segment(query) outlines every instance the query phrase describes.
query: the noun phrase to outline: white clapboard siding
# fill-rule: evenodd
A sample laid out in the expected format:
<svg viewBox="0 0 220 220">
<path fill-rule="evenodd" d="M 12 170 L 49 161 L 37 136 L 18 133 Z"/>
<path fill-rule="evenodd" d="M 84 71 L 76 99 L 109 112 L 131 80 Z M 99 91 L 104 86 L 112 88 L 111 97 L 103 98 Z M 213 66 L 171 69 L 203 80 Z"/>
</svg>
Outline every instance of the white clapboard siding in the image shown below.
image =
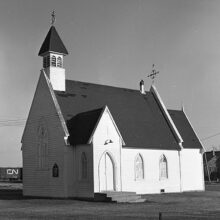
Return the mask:
<svg viewBox="0 0 220 220">
<path fill-rule="evenodd" d="M 200 149 L 183 149 L 181 152 L 180 157 L 181 155 L 181 167 L 182 183 L 182 187 L 183 191 L 195 191 L 203 190 L 205 189 L 204 182 L 203 162 L 203 159 L 202 154 L 200 151 Z"/>
<path fill-rule="evenodd" d="M 35 196 L 58 197 L 66 197 L 65 193 L 64 184 L 64 178 L 63 174 L 64 168 L 64 153 L 65 145 L 64 138 L 64 133 L 51 96 L 47 83 L 43 74 L 41 74 L 37 87 L 28 118 L 23 136 L 22 142 L 23 164 L 23 181 L 24 187 L 23 194 L 29 196 Z M 43 170 L 38 168 L 38 135 L 37 131 L 39 123 L 39 121 L 43 116 L 48 132 L 48 169 Z M 55 162 L 58 164 L 59 170 L 59 177 L 57 178 L 52 177 L 52 168 Z"/>
<path fill-rule="evenodd" d="M 133 191 L 141 194 L 160 193 L 162 189 L 166 192 L 181 192 L 180 179 L 180 175 L 179 160 L 178 151 L 168 150 L 163 150 L 137 149 L 129 149 L 123 148 L 122 151 L 122 191 Z M 135 177 L 135 157 L 140 154 L 143 160 L 144 168 L 144 178 L 136 180 Z M 161 155 L 165 155 L 167 159 L 168 169 L 168 178 L 166 179 L 160 180 L 159 169 L 159 163 Z"/>
<path fill-rule="evenodd" d="M 101 188 L 100 184 L 102 184 L 102 179 L 101 181 L 102 176 L 100 172 L 99 171 L 103 169 L 99 167 L 101 164 L 100 162 L 102 158 L 107 153 L 110 158 L 111 158 L 113 165 L 114 187 L 116 191 L 120 191 L 121 189 L 121 159 L 120 161 L 121 155 L 121 148 L 122 146 L 120 137 L 113 122 L 111 117 L 108 112 L 107 110 L 102 116 L 97 127 L 93 137 L 93 160 L 94 165 L 93 169 L 94 175 L 94 192 L 100 192 Z M 108 141 L 111 140 L 111 143 L 105 142 Z"/>
<path fill-rule="evenodd" d="M 75 161 L 75 179 L 74 177 L 75 183 L 75 189 L 76 187 L 75 196 L 78 197 L 85 197 L 90 198 L 94 196 L 93 183 L 93 158 L 92 153 L 93 155 L 92 145 L 88 144 L 90 145 L 80 145 L 74 146 L 76 154 Z M 82 153 L 85 153 L 87 161 L 87 177 L 83 179 L 82 176 L 82 163 L 81 159 Z"/>
</svg>

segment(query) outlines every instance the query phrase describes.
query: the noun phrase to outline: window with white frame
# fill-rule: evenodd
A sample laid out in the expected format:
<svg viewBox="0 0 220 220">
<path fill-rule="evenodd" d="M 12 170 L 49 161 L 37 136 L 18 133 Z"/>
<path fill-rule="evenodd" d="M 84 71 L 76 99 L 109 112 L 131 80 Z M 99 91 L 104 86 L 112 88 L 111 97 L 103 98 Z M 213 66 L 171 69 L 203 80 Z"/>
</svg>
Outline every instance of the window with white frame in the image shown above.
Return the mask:
<svg viewBox="0 0 220 220">
<path fill-rule="evenodd" d="M 144 179 L 144 164 L 142 156 L 139 154 L 138 154 L 135 159 L 135 180 L 140 180 Z"/>
<path fill-rule="evenodd" d="M 159 173 L 160 177 L 159 175 L 160 180 L 167 179 L 168 177 L 168 168 L 167 157 L 166 159 L 165 155 L 163 155 L 160 157 L 159 166 L 159 170 L 160 168 Z"/>
</svg>

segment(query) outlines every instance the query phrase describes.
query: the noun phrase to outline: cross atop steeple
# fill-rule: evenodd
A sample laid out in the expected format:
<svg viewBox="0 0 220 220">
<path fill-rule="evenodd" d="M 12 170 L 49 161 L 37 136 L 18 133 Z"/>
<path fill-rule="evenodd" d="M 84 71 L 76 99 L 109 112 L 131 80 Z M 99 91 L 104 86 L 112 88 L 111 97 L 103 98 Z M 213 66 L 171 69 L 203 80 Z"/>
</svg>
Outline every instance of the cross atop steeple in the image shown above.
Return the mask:
<svg viewBox="0 0 220 220">
<path fill-rule="evenodd" d="M 56 20 L 56 17 L 54 9 L 51 14 L 51 26 L 53 26 Z"/>
<path fill-rule="evenodd" d="M 152 85 L 154 83 L 154 79 L 155 79 L 157 74 L 159 74 L 159 71 L 156 71 L 155 66 L 155 64 L 152 65 L 152 69 L 151 73 L 146 77 L 150 77 L 152 80 Z"/>
</svg>

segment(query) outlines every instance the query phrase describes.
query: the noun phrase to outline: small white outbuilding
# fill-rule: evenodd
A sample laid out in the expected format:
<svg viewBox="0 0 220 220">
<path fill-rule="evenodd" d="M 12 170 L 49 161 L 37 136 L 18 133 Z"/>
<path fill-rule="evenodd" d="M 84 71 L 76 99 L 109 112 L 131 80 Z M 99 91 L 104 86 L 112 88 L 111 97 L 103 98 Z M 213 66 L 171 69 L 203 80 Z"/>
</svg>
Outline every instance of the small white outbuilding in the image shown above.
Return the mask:
<svg viewBox="0 0 220 220">
<path fill-rule="evenodd" d="M 202 157 L 203 147 L 183 110 L 167 110 L 155 86 L 151 87 L 150 91 L 146 92 L 143 86 L 143 81 L 140 85 L 140 90 L 127 89 L 70 80 L 66 80 L 63 59 L 68 53 L 54 26 L 52 25 L 38 54 L 43 57 L 43 66 L 24 131 L 22 139 L 23 169 L 23 195 L 28 196 L 57 197 L 67 198 L 74 197 L 93 198 L 103 192 L 133 192 L 139 194 L 178 192 L 204 190 L 203 161 Z"/>
</svg>

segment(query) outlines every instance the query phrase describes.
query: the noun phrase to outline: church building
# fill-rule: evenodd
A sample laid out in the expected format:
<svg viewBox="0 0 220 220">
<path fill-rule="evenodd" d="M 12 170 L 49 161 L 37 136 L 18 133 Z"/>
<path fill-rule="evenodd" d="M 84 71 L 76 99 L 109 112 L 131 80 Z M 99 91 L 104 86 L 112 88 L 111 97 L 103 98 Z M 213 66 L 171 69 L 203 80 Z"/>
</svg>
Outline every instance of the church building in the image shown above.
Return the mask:
<svg viewBox="0 0 220 220">
<path fill-rule="evenodd" d="M 204 190 L 203 159 L 204 149 L 189 120 L 183 110 L 168 110 L 154 85 L 152 85 L 149 91 L 145 91 L 143 81 L 138 85 L 138 90 L 122 88 L 72 80 L 67 80 L 65 76 L 64 60 L 68 53 L 54 26 L 52 25 L 41 47 L 38 55 L 42 57 L 42 68 L 22 138 L 23 174 L 23 196 L 53 197 L 60 198 L 86 198 L 95 199 L 104 194 L 119 195 L 128 193 L 141 194 L 166 193 Z"/>
</svg>

